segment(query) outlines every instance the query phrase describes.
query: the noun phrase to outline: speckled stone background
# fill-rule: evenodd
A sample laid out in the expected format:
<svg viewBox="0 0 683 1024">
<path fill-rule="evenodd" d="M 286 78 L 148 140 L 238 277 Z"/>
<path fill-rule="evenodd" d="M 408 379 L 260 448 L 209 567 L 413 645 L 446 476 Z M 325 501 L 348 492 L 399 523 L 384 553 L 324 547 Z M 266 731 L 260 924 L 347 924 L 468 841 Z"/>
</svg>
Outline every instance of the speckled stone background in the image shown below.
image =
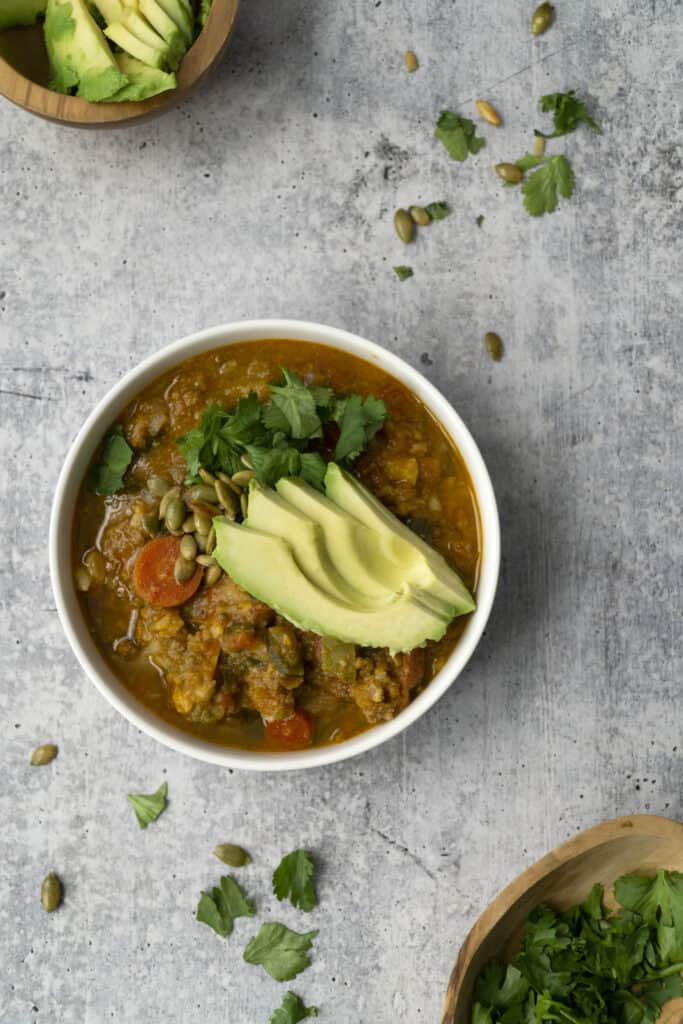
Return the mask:
<svg viewBox="0 0 683 1024">
<path fill-rule="evenodd" d="M 542 39 L 531 40 L 528 2 L 245 0 L 234 41 L 218 74 L 183 107 L 146 126 L 86 134 L 41 122 L 3 103 L 0 115 L 0 402 L 2 489 L 0 759 L 0 1019 L 4 1024 L 129 1022 L 199 1024 L 265 1024 L 286 989 L 240 959 L 256 924 L 242 919 L 226 942 L 192 920 L 199 892 L 219 876 L 210 852 L 216 841 L 241 840 L 255 855 L 243 878 L 263 915 L 319 929 L 313 966 L 291 986 L 320 1007 L 320 1022 L 437 1022 L 451 963 L 472 921 L 498 889 L 535 858 L 582 827 L 629 811 L 683 815 L 680 763 L 681 375 L 683 5 L 680 0 L 557 0 L 557 25 Z M 228 772 L 175 755 L 139 733 L 109 707 L 79 669 L 57 621 L 48 577 L 46 539 L 53 486 L 71 439 L 91 407 L 128 368 L 168 341 L 216 322 L 269 314 L 314 319 L 353 329 L 400 353 L 443 389 L 470 426 L 490 466 L 502 516 L 504 559 L 499 595 L 485 640 L 458 683 L 426 717 L 395 741 L 353 762 L 304 774 L 266 777 Z M 572 88 L 588 100 L 605 132 L 598 138 L 585 129 L 553 146 L 573 159 L 576 195 L 550 218 L 528 218 L 515 191 L 502 189 L 490 166 L 523 153 L 541 120 L 535 104 L 542 93 Z M 506 127 L 483 130 L 489 145 L 475 160 L 453 164 L 431 134 L 443 106 L 470 114 L 479 95 L 501 108 Z M 321 862 L 319 909 L 306 918 L 268 898 L 269 871 L 296 844 L 314 848 Z M 454 207 L 451 218 L 424 231 L 408 253 L 394 236 L 390 218 L 396 205 L 444 198 Z M 156 788 L 166 778 L 171 802 L 158 824 L 139 832 L 124 794 Z M 51 918 L 39 907 L 39 882 L 50 868 L 66 882 L 65 903 Z M 30 749 L 46 738 L 60 743 L 60 757 L 47 769 L 29 768 Z M 480 339 L 493 328 L 506 340 L 503 363 L 488 362 Z M 410 45 L 421 58 L 417 75 L 402 72 L 402 51 Z M 416 276 L 400 285 L 390 267 L 411 262 Z"/>
</svg>

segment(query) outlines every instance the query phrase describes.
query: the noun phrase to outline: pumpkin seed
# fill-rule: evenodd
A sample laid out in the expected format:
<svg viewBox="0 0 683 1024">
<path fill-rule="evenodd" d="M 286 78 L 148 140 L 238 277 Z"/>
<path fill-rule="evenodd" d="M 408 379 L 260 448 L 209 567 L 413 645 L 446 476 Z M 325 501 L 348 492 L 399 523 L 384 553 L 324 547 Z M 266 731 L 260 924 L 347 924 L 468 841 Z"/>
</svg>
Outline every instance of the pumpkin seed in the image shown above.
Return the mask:
<svg viewBox="0 0 683 1024">
<path fill-rule="evenodd" d="M 180 553 L 183 558 L 191 561 L 197 556 L 197 544 L 194 538 L 191 534 L 186 534 L 182 539 L 180 543 Z"/>
<path fill-rule="evenodd" d="M 174 567 L 174 577 L 178 583 L 183 583 L 189 580 L 194 574 L 196 570 L 195 562 L 187 560 L 181 556 L 176 561 Z"/>
<path fill-rule="evenodd" d="M 517 165 L 511 163 L 503 162 L 495 165 L 495 169 L 498 176 L 508 183 L 515 184 L 519 183 L 523 177 L 523 173 Z"/>
<path fill-rule="evenodd" d="M 543 2 L 537 7 L 532 16 L 531 23 L 531 28 L 532 34 L 537 35 L 543 34 L 550 26 L 553 20 L 554 12 L 553 6 L 548 2 Z"/>
<path fill-rule="evenodd" d="M 202 534 L 198 533 L 194 533 L 194 537 L 197 544 L 198 550 L 205 553 L 207 544 L 207 535 Z"/>
<path fill-rule="evenodd" d="M 246 454 L 242 453 L 239 458 L 245 467 L 249 469 L 253 469 L 252 463 L 250 459 Z"/>
<path fill-rule="evenodd" d="M 216 478 L 213 474 L 203 467 L 199 467 L 198 474 L 203 481 L 207 484 L 212 485 L 216 482 Z"/>
<path fill-rule="evenodd" d="M 205 554 L 201 554 L 196 557 L 196 563 L 204 567 L 211 567 L 216 564 L 215 558 L 209 555 Z"/>
<path fill-rule="evenodd" d="M 477 100 L 475 104 L 477 110 L 482 118 L 489 123 L 495 126 L 501 125 L 502 120 L 497 110 L 487 100 Z"/>
<path fill-rule="evenodd" d="M 499 335 L 494 332 L 487 332 L 484 337 L 484 342 L 486 350 L 490 357 L 495 361 L 499 361 L 503 358 L 504 348 L 503 343 Z"/>
<path fill-rule="evenodd" d="M 184 521 L 182 525 L 182 529 L 183 533 L 194 533 L 195 528 L 194 515 L 193 513 L 190 513 Z"/>
<path fill-rule="evenodd" d="M 234 483 L 232 479 L 229 475 L 219 471 L 217 475 L 219 480 L 226 484 L 233 492 L 237 494 L 241 493 L 241 489 L 238 485 Z"/>
<path fill-rule="evenodd" d="M 209 516 L 199 511 L 195 510 L 194 515 L 194 520 L 197 533 L 207 536 L 211 529 L 212 524 Z"/>
<path fill-rule="evenodd" d="M 169 503 L 166 510 L 165 519 L 166 525 L 170 531 L 176 531 L 181 528 L 186 516 L 186 510 L 184 502 L 179 498 L 174 498 Z"/>
<path fill-rule="evenodd" d="M 239 507 L 238 499 L 231 489 L 226 486 L 221 480 L 216 483 L 216 494 L 221 505 L 226 511 L 234 517 Z"/>
<path fill-rule="evenodd" d="M 161 499 L 159 507 L 159 519 L 165 519 L 167 509 L 171 501 L 180 497 L 180 488 L 176 486 L 166 492 Z"/>
<path fill-rule="evenodd" d="M 92 581 L 91 575 L 85 566 L 81 565 L 76 569 L 75 578 L 77 589 L 83 592 L 87 592 L 90 588 Z"/>
<path fill-rule="evenodd" d="M 413 241 L 415 228 L 413 220 L 407 210 L 400 208 L 394 213 L 394 225 L 397 235 L 407 245 Z"/>
<path fill-rule="evenodd" d="M 532 148 L 533 155 L 539 157 L 543 156 L 545 154 L 546 142 L 545 138 L 539 136 L 535 136 L 533 141 Z"/>
<path fill-rule="evenodd" d="M 211 555 L 215 548 L 216 544 L 216 532 L 213 524 L 206 540 L 205 548 L 206 554 Z"/>
<path fill-rule="evenodd" d="M 60 880 L 54 872 L 50 872 L 43 881 L 41 887 L 41 903 L 46 912 L 51 913 L 55 911 L 59 906 L 62 900 L 62 886 Z"/>
<path fill-rule="evenodd" d="M 142 516 L 142 526 L 145 533 L 151 537 L 155 537 L 158 533 L 160 524 L 159 519 L 156 513 L 148 513 Z"/>
<path fill-rule="evenodd" d="M 240 497 L 240 508 L 243 519 L 246 519 L 248 514 L 248 500 L 246 494 L 242 494 Z"/>
<path fill-rule="evenodd" d="M 205 585 L 210 587 L 216 584 L 222 575 L 222 568 L 216 564 L 207 568 L 204 578 Z"/>
<path fill-rule="evenodd" d="M 414 205 L 409 208 L 409 213 L 411 218 L 414 223 L 420 226 L 428 226 L 431 222 L 431 218 L 425 207 Z"/>
<path fill-rule="evenodd" d="M 199 484 L 189 488 L 188 495 L 191 501 L 198 501 L 202 502 L 215 503 L 216 499 L 216 491 L 214 487 L 206 484 Z"/>
<path fill-rule="evenodd" d="M 105 560 L 101 552 L 94 547 L 84 555 L 83 561 L 91 576 L 95 582 L 103 582 L 105 575 Z"/>
<path fill-rule="evenodd" d="M 234 474 L 231 479 L 234 484 L 241 488 L 249 484 L 254 477 L 254 472 L 252 470 L 245 469 Z"/>
<path fill-rule="evenodd" d="M 172 484 L 159 475 L 151 475 L 147 481 L 147 489 L 154 497 L 161 498 L 171 489 Z"/>
<path fill-rule="evenodd" d="M 41 745 L 34 749 L 31 756 L 31 765 L 36 766 L 40 766 L 47 765 L 57 756 L 58 748 L 55 744 L 49 743 Z"/>
<path fill-rule="evenodd" d="M 234 868 L 243 866 L 251 862 L 251 858 L 247 851 L 237 845 L 227 843 L 217 845 L 214 849 L 214 855 L 225 864 Z"/>
<path fill-rule="evenodd" d="M 404 52 L 404 67 L 407 72 L 412 73 L 418 69 L 419 63 L 416 54 L 410 50 Z"/>
</svg>

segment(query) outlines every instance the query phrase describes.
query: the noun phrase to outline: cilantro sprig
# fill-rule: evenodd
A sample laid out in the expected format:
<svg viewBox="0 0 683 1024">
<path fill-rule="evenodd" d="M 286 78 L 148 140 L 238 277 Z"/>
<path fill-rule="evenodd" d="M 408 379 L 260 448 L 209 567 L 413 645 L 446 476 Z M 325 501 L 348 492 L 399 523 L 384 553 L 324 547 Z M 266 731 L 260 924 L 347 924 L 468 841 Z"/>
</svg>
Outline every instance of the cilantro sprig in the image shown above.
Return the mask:
<svg viewBox="0 0 683 1024">
<path fill-rule="evenodd" d="M 320 490 L 325 471 L 325 462 L 317 448 L 323 437 L 326 424 L 335 424 L 339 429 L 339 438 L 334 454 L 335 461 L 350 461 L 358 456 L 385 422 L 387 414 L 385 403 L 370 395 L 363 397 L 357 394 L 337 396 L 332 388 L 305 384 L 298 374 L 282 368 L 283 380 L 271 385 L 269 402 L 262 402 L 254 392 L 242 399 L 231 410 L 215 402 L 207 407 L 198 426 L 178 439 L 175 443 L 186 462 L 189 479 L 195 477 L 200 467 L 232 474 L 243 468 L 242 455 L 247 456 L 257 479 L 263 484 L 273 484 L 282 477 L 299 475 Z"/>
<path fill-rule="evenodd" d="M 563 155 L 536 157 L 528 154 L 515 163 L 524 172 L 536 168 L 523 182 L 521 189 L 524 199 L 524 205 L 530 215 L 537 216 L 554 212 L 558 204 L 558 195 L 567 199 L 572 196 L 575 184 L 574 174 L 569 160 Z"/>
<path fill-rule="evenodd" d="M 307 912 L 311 911 L 317 903 L 317 898 L 313 882 L 315 866 L 310 854 L 301 849 L 297 849 L 284 857 L 273 873 L 273 891 L 279 901 L 289 898 L 293 906 Z"/>
<path fill-rule="evenodd" d="M 114 494 L 123 487 L 123 479 L 133 457 L 133 450 L 126 441 L 122 428 L 118 425 L 105 439 L 101 460 L 94 470 L 94 487 L 97 494 L 106 496 Z"/>
<path fill-rule="evenodd" d="M 235 918 L 246 916 L 254 916 L 254 909 L 253 902 L 245 895 L 237 881 L 231 876 L 221 876 L 218 886 L 212 888 L 210 892 L 202 892 L 197 908 L 196 919 L 212 928 L 219 936 L 225 937 L 232 932 Z"/>
<path fill-rule="evenodd" d="M 318 1017 L 318 1011 L 316 1007 L 306 1007 L 301 998 L 289 990 L 285 995 L 281 1007 L 272 1012 L 270 1019 L 270 1024 L 297 1024 L 306 1018 Z"/>
<path fill-rule="evenodd" d="M 472 120 L 462 117 L 449 110 L 443 110 L 438 119 L 434 134 L 437 139 L 442 142 L 451 159 L 461 162 L 465 161 L 469 155 L 476 155 L 486 144 L 485 139 L 477 136 L 475 124 Z"/>
<path fill-rule="evenodd" d="M 560 913 L 545 905 L 538 906 L 528 918 L 522 949 L 508 966 L 496 960 L 487 965 L 475 984 L 471 1024 L 537 1024 L 558 1021 L 564 1024 L 656 1024 L 662 1004 L 683 994 L 683 983 L 679 975 L 683 968 L 683 873 L 659 871 L 654 879 L 630 874 L 615 882 L 614 892 L 621 909 L 610 915 L 603 905 L 603 886 L 595 885 L 584 902 Z"/>
<path fill-rule="evenodd" d="M 290 981 L 309 966 L 311 962 L 307 954 L 318 931 L 314 930 L 306 933 L 298 933 L 277 922 L 263 923 L 257 935 L 248 943 L 243 955 L 244 960 L 251 964 L 263 966 L 267 973 L 277 981 Z"/>
<path fill-rule="evenodd" d="M 539 137 L 550 139 L 560 137 L 573 132 L 582 122 L 589 126 L 595 133 L 601 134 L 601 129 L 590 115 L 586 104 L 576 98 L 574 89 L 564 93 L 553 93 L 542 96 L 540 100 L 540 108 L 544 113 L 553 113 L 554 123 L 554 132 L 547 134 L 535 129 L 534 134 Z"/>
<path fill-rule="evenodd" d="M 134 810 L 139 825 L 142 830 L 159 817 L 166 807 L 168 786 L 165 781 L 154 794 L 128 794 L 127 798 Z"/>
</svg>

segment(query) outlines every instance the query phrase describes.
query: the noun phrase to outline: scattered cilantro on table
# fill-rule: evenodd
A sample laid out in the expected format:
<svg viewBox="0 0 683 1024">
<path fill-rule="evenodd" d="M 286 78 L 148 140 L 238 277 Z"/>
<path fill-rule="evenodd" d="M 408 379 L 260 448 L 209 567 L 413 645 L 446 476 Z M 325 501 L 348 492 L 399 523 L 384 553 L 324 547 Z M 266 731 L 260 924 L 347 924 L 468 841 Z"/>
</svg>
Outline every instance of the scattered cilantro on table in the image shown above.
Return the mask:
<svg viewBox="0 0 683 1024">
<path fill-rule="evenodd" d="M 263 923 L 257 935 L 249 943 L 244 952 L 243 957 L 246 962 L 256 965 L 262 965 L 268 974 L 278 981 L 291 980 L 309 966 L 311 961 L 307 954 L 318 931 L 298 933 L 279 923 Z"/>
<path fill-rule="evenodd" d="M 122 488 L 124 475 L 133 457 L 133 451 L 125 439 L 122 428 L 118 425 L 108 436 L 105 440 L 101 460 L 94 472 L 94 485 L 96 493 L 104 496 L 113 494 Z"/>
<path fill-rule="evenodd" d="M 313 882 L 315 866 L 310 854 L 302 849 L 298 849 L 285 856 L 273 873 L 273 891 L 279 901 L 289 898 L 293 906 L 307 912 L 311 911 L 317 903 L 317 898 Z"/>
<path fill-rule="evenodd" d="M 400 281 L 404 281 L 412 277 L 414 274 L 412 267 L 405 265 L 398 265 L 393 267 L 393 269 Z"/>
<path fill-rule="evenodd" d="M 200 467 L 232 474 L 243 468 L 242 456 L 246 455 L 253 468 L 256 479 L 265 484 L 274 484 L 283 476 L 300 475 L 313 486 L 321 490 L 326 462 L 314 446 L 322 441 L 326 424 L 335 424 L 339 429 L 339 439 L 333 456 L 336 461 L 352 460 L 364 451 L 369 441 L 383 425 L 388 413 L 384 402 L 369 395 L 364 397 L 354 394 L 339 398 L 330 387 L 306 384 L 296 373 L 283 369 L 283 382 L 272 384 L 269 402 L 263 402 L 253 393 L 239 401 L 232 410 L 214 402 L 206 408 L 198 426 L 178 439 L 176 444 L 187 465 L 189 480 L 196 476 Z"/>
<path fill-rule="evenodd" d="M 603 886 L 595 885 L 584 902 L 561 913 L 543 904 L 534 909 L 527 920 L 522 949 L 509 965 L 494 960 L 485 967 L 475 984 L 471 1024 L 544 1024 L 549 1021 L 564 1024 L 656 1024 L 662 1004 L 683 994 L 683 874 L 660 870 L 654 879 L 633 875 L 618 879 L 614 888 L 619 910 L 611 915 L 603 906 Z"/>
<path fill-rule="evenodd" d="M 524 206 L 533 217 L 554 212 L 558 204 L 558 195 L 564 198 L 569 198 L 573 195 L 575 180 L 571 165 L 566 157 L 561 155 L 537 157 L 527 154 L 515 163 L 525 173 L 534 168 L 534 172 L 524 179 L 521 188 L 524 198 Z"/>
<path fill-rule="evenodd" d="M 540 107 L 543 112 L 552 113 L 554 118 L 554 131 L 548 134 L 535 130 L 534 134 L 539 137 L 550 139 L 560 137 L 574 131 L 581 122 L 586 124 L 595 132 L 601 135 L 601 130 L 589 113 L 586 104 L 576 98 L 574 90 L 564 93 L 552 93 L 541 97 Z"/>
<path fill-rule="evenodd" d="M 281 1007 L 272 1012 L 270 1019 L 270 1024 L 297 1024 L 304 1019 L 318 1016 L 318 1011 L 316 1007 L 306 1007 L 300 997 L 289 991 L 285 995 Z"/>
<path fill-rule="evenodd" d="M 465 161 L 470 154 L 475 155 L 486 145 L 485 139 L 477 136 L 475 124 L 472 120 L 460 116 L 449 110 L 443 110 L 440 115 L 433 135 L 443 144 L 451 159 L 461 162 Z"/>
<path fill-rule="evenodd" d="M 451 209 L 445 201 L 436 201 L 426 205 L 425 209 L 432 220 L 441 220 L 449 216 L 451 212 Z"/>
<path fill-rule="evenodd" d="M 235 919 L 242 916 L 254 917 L 254 907 L 252 902 L 243 892 L 236 880 L 230 876 L 222 876 L 219 885 L 212 888 L 211 892 L 202 892 L 198 905 L 195 919 L 206 924 L 222 937 L 226 937 L 232 932 Z"/>
<path fill-rule="evenodd" d="M 149 823 L 156 820 L 164 810 L 167 804 L 167 784 L 165 781 L 154 794 L 128 794 L 127 798 L 133 807 L 139 825 L 141 829 L 146 828 Z"/>
</svg>

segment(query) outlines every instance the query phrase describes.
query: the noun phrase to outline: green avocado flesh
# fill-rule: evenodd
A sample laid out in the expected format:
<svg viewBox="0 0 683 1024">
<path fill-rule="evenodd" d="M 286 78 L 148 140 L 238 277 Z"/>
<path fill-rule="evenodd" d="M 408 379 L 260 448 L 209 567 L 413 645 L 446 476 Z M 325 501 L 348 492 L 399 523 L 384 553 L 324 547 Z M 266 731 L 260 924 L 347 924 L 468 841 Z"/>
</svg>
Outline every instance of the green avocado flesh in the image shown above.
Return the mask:
<svg viewBox="0 0 683 1024">
<path fill-rule="evenodd" d="M 176 78 L 174 74 L 150 67 L 146 65 L 125 53 L 117 53 L 114 57 L 119 68 L 126 76 L 128 84 L 112 96 L 111 100 L 115 102 L 136 101 L 145 99 L 176 87 Z"/>
<path fill-rule="evenodd" d="M 34 24 L 39 16 L 45 13 L 48 0 L 0 0 L 0 30 L 23 26 L 28 26 Z"/>
<path fill-rule="evenodd" d="M 396 519 L 383 520 L 374 528 L 369 527 L 297 477 L 280 479 L 277 490 L 251 483 L 247 518 L 242 526 L 216 519 L 217 541 L 215 558 L 228 574 L 250 592 L 302 628 L 353 643 L 389 648 L 393 652 L 410 650 L 430 639 L 440 639 L 453 617 L 474 609 L 472 597 L 446 561 Z M 350 487 L 358 483 L 346 473 Z M 385 533 L 396 534 L 393 543 Z"/>
<path fill-rule="evenodd" d="M 86 99 L 96 101 L 108 99 L 127 84 L 127 79 L 119 69 L 100 29 L 93 19 L 84 0 L 48 0 L 45 24 L 45 38 L 51 69 L 50 87 L 59 92 L 68 93 L 75 89 L 78 95 Z"/>
</svg>

